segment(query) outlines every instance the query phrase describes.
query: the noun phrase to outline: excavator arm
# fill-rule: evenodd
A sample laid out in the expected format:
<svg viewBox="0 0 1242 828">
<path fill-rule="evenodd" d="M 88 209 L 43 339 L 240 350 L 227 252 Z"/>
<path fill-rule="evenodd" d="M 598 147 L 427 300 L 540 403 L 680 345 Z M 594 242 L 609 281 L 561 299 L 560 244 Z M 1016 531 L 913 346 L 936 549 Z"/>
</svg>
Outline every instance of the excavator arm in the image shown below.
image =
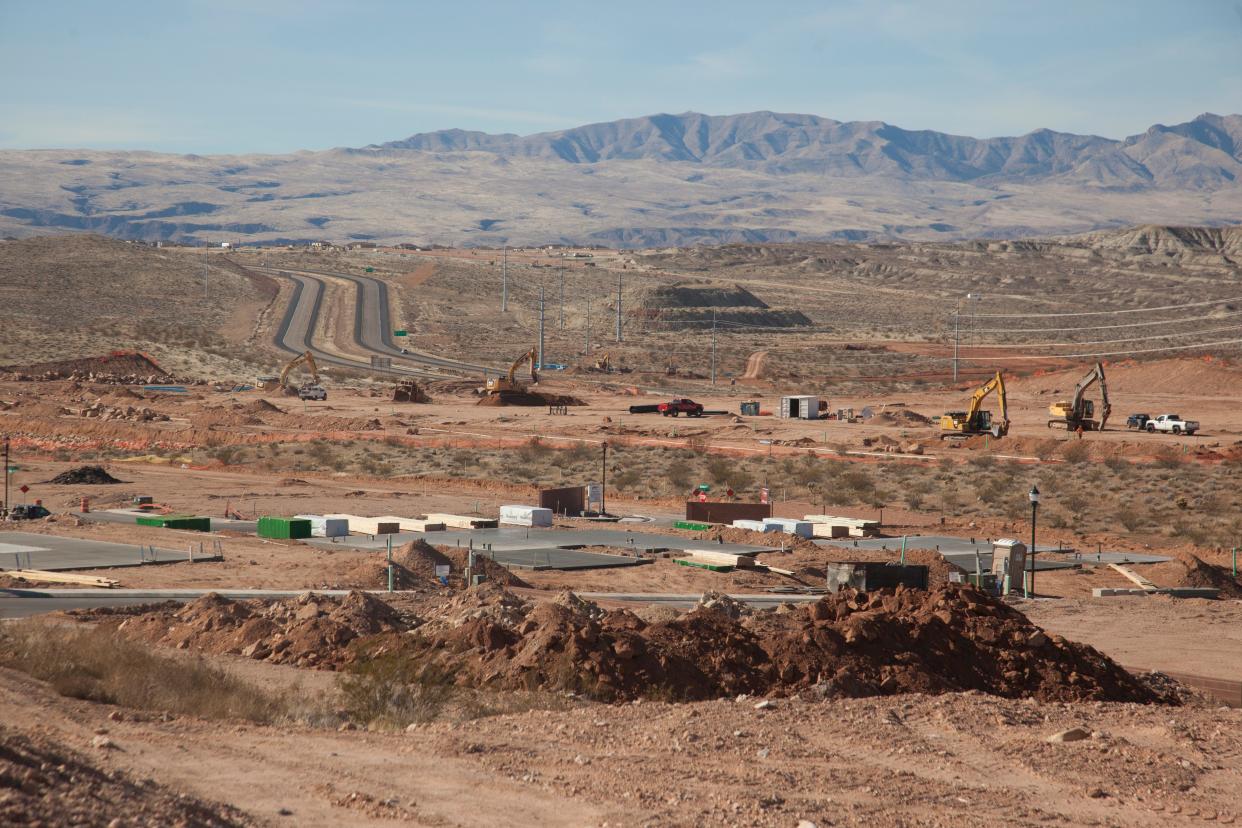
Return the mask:
<svg viewBox="0 0 1242 828">
<path fill-rule="evenodd" d="M 1007 402 L 1002 375 L 998 370 L 995 376 L 977 389 L 972 395 L 967 412 L 967 420 L 973 422 L 984 401 L 989 394 L 997 389 L 1002 419 L 1007 422 Z"/>
<path fill-rule="evenodd" d="M 1001 435 L 1006 434 L 1009 426 L 1009 420 L 1007 410 L 1007 395 L 1002 373 L 998 371 L 993 381 L 994 382 L 997 395 L 1001 422 Z"/>
<path fill-rule="evenodd" d="M 303 362 L 307 364 L 307 368 L 311 375 L 313 384 L 318 384 L 320 380 L 317 369 L 317 366 L 312 353 L 309 350 L 296 356 L 287 363 L 283 368 L 280 374 L 279 381 L 281 387 L 288 387 L 288 378 L 293 369 Z"/>
<path fill-rule="evenodd" d="M 1095 371 L 1097 373 L 1101 396 L 1101 410 L 1099 424 L 1099 430 L 1103 431 L 1107 421 L 1111 413 L 1111 404 L 1109 399 L 1106 380 L 1102 363 L 1097 363 Z"/>
<path fill-rule="evenodd" d="M 536 367 L 536 361 L 538 357 L 538 350 L 533 348 L 513 362 L 508 372 L 508 381 L 510 385 L 514 385 L 517 369 L 524 363 L 529 361 L 530 365 L 530 373 L 532 382 L 538 382 Z"/>
</svg>

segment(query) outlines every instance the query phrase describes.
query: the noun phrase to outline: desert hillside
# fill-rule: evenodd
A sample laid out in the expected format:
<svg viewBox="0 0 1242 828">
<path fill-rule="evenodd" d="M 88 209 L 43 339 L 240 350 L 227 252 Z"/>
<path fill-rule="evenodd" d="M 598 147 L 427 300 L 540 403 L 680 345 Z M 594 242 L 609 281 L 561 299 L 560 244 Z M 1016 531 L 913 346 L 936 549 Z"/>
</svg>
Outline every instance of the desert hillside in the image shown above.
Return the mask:
<svg viewBox="0 0 1242 828">
<path fill-rule="evenodd" d="M 1001 238 L 1073 233 L 1143 223 L 1219 225 L 1236 222 L 1242 209 L 1242 115 L 1207 115 L 1118 140 L 1039 129 L 1019 137 L 979 138 L 903 128 L 881 122 L 842 122 L 810 115 L 756 112 L 738 115 L 661 114 L 525 136 L 446 130 L 360 148 L 268 155 L 198 156 L 121 151 L 17 150 L 0 152 L 0 233 L 19 237 L 51 231 L 94 232 L 143 240 L 304 242 L 312 240 L 402 242 L 464 246 L 526 245 L 558 242 L 624 247 L 734 243 Z"/>
<path fill-rule="evenodd" d="M 245 272 L 220 255 L 206 257 L 184 251 L 172 252 L 92 235 L 61 235 L 0 242 L 0 292 L 7 323 L 0 327 L 0 364 L 20 365 L 127 349 L 147 351 L 174 370 L 216 360 L 244 361 L 267 347 L 254 337 L 262 314 L 278 295 L 276 283 L 258 274 Z"/>
</svg>

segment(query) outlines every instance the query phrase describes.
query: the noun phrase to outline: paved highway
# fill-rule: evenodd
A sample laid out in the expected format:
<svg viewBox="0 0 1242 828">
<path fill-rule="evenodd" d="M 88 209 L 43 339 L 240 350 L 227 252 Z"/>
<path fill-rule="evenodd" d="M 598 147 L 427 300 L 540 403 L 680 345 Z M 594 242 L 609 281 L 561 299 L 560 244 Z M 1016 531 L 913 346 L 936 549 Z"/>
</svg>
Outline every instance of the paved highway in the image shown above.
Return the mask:
<svg viewBox="0 0 1242 828">
<path fill-rule="evenodd" d="M 352 282 L 356 290 L 353 341 L 364 351 L 394 358 L 393 373 L 424 379 L 445 379 L 444 371 L 472 376 L 500 373 L 498 369 L 420 352 L 401 353 L 401 349 L 394 344 L 387 284 L 378 279 L 340 273 L 255 267 L 258 271 L 291 281 L 295 284 L 285 315 L 275 337 L 277 346 L 294 353 L 310 350 L 318 361 L 351 367 L 370 368 L 370 362 L 361 358 L 351 358 L 325 352 L 314 345 L 313 338 L 323 299 L 326 277 Z M 402 365 L 402 361 L 442 371 L 436 373 Z"/>
</svg>

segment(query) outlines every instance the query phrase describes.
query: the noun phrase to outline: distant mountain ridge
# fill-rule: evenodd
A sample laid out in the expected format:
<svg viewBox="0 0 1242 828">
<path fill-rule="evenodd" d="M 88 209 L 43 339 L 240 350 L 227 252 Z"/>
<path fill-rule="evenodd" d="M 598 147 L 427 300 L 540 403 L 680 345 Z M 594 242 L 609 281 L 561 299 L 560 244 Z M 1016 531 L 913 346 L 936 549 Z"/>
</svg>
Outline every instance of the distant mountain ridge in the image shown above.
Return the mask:
<svg viewBox="0 0 1242 828">
<path fill-rule="evenodd" d="M 312 240 L 402 242 L 487 246 L 561 243 L 645 247 L 740 242 L 1013 239 L 1140 225 L 1242 225 L 1242 115 L 1207 115 L 1121 139 L 1039 130 L 1021 136 L 984 139 L 897 127 L 880 121 L 844 122 L 818 116 L 764 112 L 733 115 L 658 114 L 523 136 L 448 129 L 366 147 L 272 155 L 209 156 L 74 150 L 0 151 L 0 235 L 24 236 L 52 232 L 92 232 L 143 240 L 303 242 Z"/>
<path fill-rule="evenodd" d="M 911 131 L 882 122 L 842 122 L 811 115 L 762 112 L 714 117 L 697 113 L 665 114 L 588 125 L 565 130 L 524 136 L 452 130 L 426 133 L 366 148 L 371 151 L 486 152 L 508 157 L 554 159 L 575 164 L 592 164 L 612 160 L 650 160 L 688 162 L 724 168 L 756 168 L 771 172 L 815 172 L 840 176 L 886 175 L 915 179 L 969 181 L 991 178 L 1004 181 L 1026 181 L 1059 177 L 1108 186 L 1205 186 L 1235 181 L 1242 173 L 1242 115 L 1204 114 L 1185 124 L 1152 126 L 1147 132 L 1120 140 L 1040 129 L 1022 136 L 979 139 L 925 130 Z"/>
</svg>

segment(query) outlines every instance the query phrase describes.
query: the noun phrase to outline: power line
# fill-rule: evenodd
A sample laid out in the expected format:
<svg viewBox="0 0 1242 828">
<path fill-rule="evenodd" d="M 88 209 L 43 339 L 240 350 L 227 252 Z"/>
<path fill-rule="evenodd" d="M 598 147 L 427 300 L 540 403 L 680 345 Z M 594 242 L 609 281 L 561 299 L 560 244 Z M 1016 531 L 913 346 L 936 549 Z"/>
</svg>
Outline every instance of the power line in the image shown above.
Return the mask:
<svg viewBox="0 0 1242 828">
<path fill-rule="evenodd" d="M 1146 308 L 1124 309 L 1097 311 L 1050 313 L 1020 314 L 979 314 L 977 318 L 1038 318 L 1061 317 L 1076 317 L 1136 313 L 1143 313 L 1201 307 L 1242 301 L 1242 297 L 1235 298 Z"/>
<path fill-rule="evenodd" d="M 1139 337 L 1105 340 L 1043 343 L 1005 344 L 999 343 L 970 346 L 966 348 L 981 349 L 1009 348 L 1017 349 L 1066 347 L 1114 344 L 1172 338 L 1187 336 L 1197 336 L 1239 329 L 1242 325 L 1232 325 L 1219 328 L 1170 333 Z"/>
<path fill-rule="evenodd" d="M 981 329 L 979 333 L 1052 333 L 1072 331 L 1086 331 L 1128 328 L 1140 328 L 1200 321 L 1215 320 L 1242 316 L 1242 312 L 1227 313 L 1175 319 L 1150 321 L 1133 323 L 1122 323 L 1110 325 L 1092 325 L 1084 327 L 1058 328 L 1034 328 L 1014 329 L 1010 328 L 996 329 Z"/>
</svg>

